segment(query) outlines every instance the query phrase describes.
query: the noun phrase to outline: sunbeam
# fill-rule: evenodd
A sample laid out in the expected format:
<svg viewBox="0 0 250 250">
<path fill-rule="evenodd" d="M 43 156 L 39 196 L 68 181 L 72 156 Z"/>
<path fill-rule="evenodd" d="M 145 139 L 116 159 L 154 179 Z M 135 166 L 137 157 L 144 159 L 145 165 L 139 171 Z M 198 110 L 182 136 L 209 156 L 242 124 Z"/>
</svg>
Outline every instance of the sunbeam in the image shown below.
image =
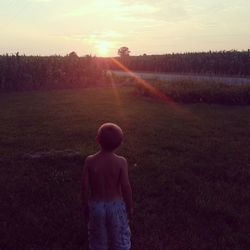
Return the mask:
<svg viewBox="0 0 250 250">
<path fill-rule="evenodd" d="M 190 120 L 190 118 L 197 120 L 199 118 L 196 116 L 188 110 L 182 108 L 168 96 L 161 92 L 151 84 L 133 72 L 128 68 L 117 60 L 118 59 L 112 58 L 111 59 L 113 62 L 115 64 L 122 70 L 127 73 L 132 77 L 140 84 L 142 85 L 148 90 L 155 96 L 160 100 L 167 104 L 168 105 L 183 115 L 187 116 Z"/>
<path fill-rule="evenodd" d="M 129 69 L 117 60 L 115 58 L 111 58 L 114 63 L 120 68 L 131 76 L 137 80 L 137 82 L 141 84 L 147 89 L 154 95 L 156 96 L 163 101 L 170 105 L 175 105 L 175 102 L 169 97 L 162 93 L 145 80 L 139 76 L 134 73 Z"/>
<path fill-rule="evenodd" d="M 121 98 L 117 89 L 116 83 L 115 82 L 113 78 L 113 76 L 110 72 L 109 70 L 107 73 L 111 83 L 112 88 L 115 98 L 118 109 L 119 114 L 121 118 L 125 121 L 126 119 L 124 112 L 122 103 Z"/>
</svg>

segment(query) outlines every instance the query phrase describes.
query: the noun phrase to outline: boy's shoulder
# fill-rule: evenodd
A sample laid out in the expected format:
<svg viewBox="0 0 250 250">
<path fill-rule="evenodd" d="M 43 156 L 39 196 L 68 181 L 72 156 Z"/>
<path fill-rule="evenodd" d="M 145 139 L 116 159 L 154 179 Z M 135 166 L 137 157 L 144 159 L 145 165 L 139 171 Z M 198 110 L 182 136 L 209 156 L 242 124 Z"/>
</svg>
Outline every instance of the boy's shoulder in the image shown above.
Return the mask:
<svg viewBox="0 0 250 250">
<path fill-rule="evenodd" d="M 118 159 L 123 162 L 127 163 L 127 159 L 123 156 L 122 156 L 115 154 L 115 155 L 117 158 Z"/>
<path fill-rule="evenodd" d="M 88 160 L 94 159 L 92 158 L 96 155 L 93 154 L 92 155 L 88 155 L 85 159 L 85 161 L 90 161 Z"/>
<path fill-rule="evenodd" d="M 128 164 L 127 161 L 127 160 L 124 156 L 116 155 L 117 158 L 119 162 L 119 166 L 123 169 L 126 169 Z"/>
<path fill-rule="evenodd" d="M 92 163 L 90 162 L 93 161 L 96 157 L 97 154 L 91 154 L 93 155 L 88 155 L 85 159 L 85 163 L 90 164 L 88 163 Z"/>
<path fill-rule="evenodd" d="M 89 165 L 90 164 L 96 160 L 97 159 L 102 158 L 102 156 L 98 153 L 94 154 L 93 154 L 86 157 L 85 162 L 85 163 Z M 118 162 L 125 164 L 126 166 L 127 162 L 127 159 L 123 156 L 115 154 L 113 154 L 113 158 L 114 156 L 113 160 L 115 157 L 115 160 L 120 161 Z"/>
</svg>

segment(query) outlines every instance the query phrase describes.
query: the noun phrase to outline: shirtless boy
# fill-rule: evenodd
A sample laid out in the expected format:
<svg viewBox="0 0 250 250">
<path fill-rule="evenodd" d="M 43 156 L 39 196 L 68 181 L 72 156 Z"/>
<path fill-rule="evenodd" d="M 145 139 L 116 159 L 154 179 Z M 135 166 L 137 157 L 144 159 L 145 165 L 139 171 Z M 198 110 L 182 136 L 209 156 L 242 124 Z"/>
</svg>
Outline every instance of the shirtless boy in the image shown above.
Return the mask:
<svg viewBox="0 0 250 250">
<path fill-rule="evenodd" d="M 131 234 L 129 226 L 129 221 L 131 218 L 133 213 L 132 202 L 132 193 L 128 175 L 128 168 L 126 158 L 116 155 L 114 152 L 121 144 L 123 137 L 123 133 L 120 127 L 112 123 L 104 123 L 99 129 L 97 135 L 97 142 L 100 144 L 101 150 L 95 154 L 87 157 L 85 161 L 82 184 L 83 184 L 83 202 L 86 221 L 88 222 L 89 246 L 90 250 L 106 249 L 127 250 L 131 248 L 131 242 L 130 238 Z"/>
</svg>

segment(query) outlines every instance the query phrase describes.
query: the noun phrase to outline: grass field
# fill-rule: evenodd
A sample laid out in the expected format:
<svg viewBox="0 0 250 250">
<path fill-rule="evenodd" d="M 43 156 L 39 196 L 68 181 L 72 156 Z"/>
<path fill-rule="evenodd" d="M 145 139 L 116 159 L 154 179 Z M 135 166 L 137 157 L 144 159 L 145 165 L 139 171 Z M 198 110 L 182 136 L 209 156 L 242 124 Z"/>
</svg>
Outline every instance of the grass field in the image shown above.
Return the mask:
<svg viewBox="0 0 250 250">
<path fill-rule="evenodd" d="M 145 97 L 155 97 L 155 91 L 152 92 L 152 88 L 149 86 L 153 86 L 157 91 L 167 96 L 174 101 L 178 103 L 188 104 L 193 103 L 205 103 L 209 104 L 230 105 L 250 105 L 250 84 L 246 82 L 241 84 L 237 84 L 236 82 L 232 82 L 234 78 L 225 78 L 225 82 L 216 81 L 216 77 L 215 79 L 207 77 L 207 80 L 182 79 L 165 80 L 156 78 L 147 80 L 142 80 L 142 78 L 137 78 L 130 76 L 118 75 L 114 74 L 111 74 L 113 81 L 117 84 L 121 84 L 129 86 L 135 86 L 138 94 L 139 94 Z"/>
<path fill-rule="evenodd" d="M 93 88 L 78 90 L 67 90 L 44 92 L 30 92 L 6 94 L 0 94 L 0 154 L 0 249 L 9 250 L 23 249 L 28 250 L 66 249 L 70 250 L 87 249 L 87 237 L 83 219 L 80 196 L 80 180 L 83 163 L 79 161 L 48 160 L 44 161 L 23 159 L 23 154 L 52 150 L 71 149 L 82 152 L 83 157 L 97 150 L 94 138 L 98 127 L 104 122 L 111 121 L 119 124 L 124 130 L 126 136 L 122 148 L 118 151 L 129 159 L 130 175 L 134 196 L 135 217 L 132 222 L 133 248 L 137 250 L 186 249 L 250 249 L 249 233 L 250 175 L 250 106 L 226 106 L 202 104 L 195 104 L 171 106 L 158 101 L 136 95 L 131 87 L 119 87 L 116 92 L 111 88 Z"/>
</svg>

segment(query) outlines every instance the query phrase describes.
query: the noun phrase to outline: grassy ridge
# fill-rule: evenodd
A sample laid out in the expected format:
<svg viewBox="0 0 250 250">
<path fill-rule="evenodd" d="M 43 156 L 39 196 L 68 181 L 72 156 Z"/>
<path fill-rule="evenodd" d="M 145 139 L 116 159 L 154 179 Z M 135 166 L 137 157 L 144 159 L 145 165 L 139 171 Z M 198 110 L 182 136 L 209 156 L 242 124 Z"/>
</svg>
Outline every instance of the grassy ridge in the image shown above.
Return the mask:
<svg viewBox="0 0 250 250">
<path fill-rule="evenodd" d="M 250 84 L 246 83 L 242 84 L 237 84 L 216 82 L 215 80 L 207 81 L 202 80 L 198 81 L 184 80 L 167 80 L 151 79 L 146 81 L 147 83 L 155 87 L 159 91 L 169 97 L 174 101 L 180 103 L 205 103 L 212 104 L 235 105 L 250 105 Z M 140 95 L 148 97 L 156 97 L 149 88 L 131 77 L 118 76 L 112 73 L 112 77 L 116 83 L 122 83 L 129 85 L 135 85 L 136 90 Z"/>
<path fill-rule="evenodd" d="M 163 81 L 155 80 L 152 85 L 167 96 L 168 96 L 176 102 L 183 103 L 204 103 L 230 105 L 250 105 L 250 85 L 248 84 L 235 85 L 231 84 L 226 84 L 214 82 L 191 82 L 187 80 L 171 81 Z M 149 90 L 142 85 L 137 83 L 137 92 L 145 96 L 153 96 Z"/>
<path fill-rule="evenodd" d="M 85 156 L 97 150 L 94 139 L 96 131 L 100 124 L 107 121 L 114 121 L 123 127 L 126 135 L 123 147 L 118 151 L 129 159 L 131 181 L 134 190 L 135 210 L 135 217 L 132 224 L 133 238 L 133 249 L 248 249 L 250 243 L 248 237 L 250 216 L 248 207 L 250 190 L 249 179 L 250 146 L 248 140 L 250 133 L 250 106 L 225 106 L 201 104 L 181 105 L 174 109 L 161 102 L 136 96 L 133 89 L 120 87 L 116 92 L 111 88 L 99 88 L 63 91 L 2 94 L 0 99 L 1 135 L 0 151 L 1 155 L 0 168 L 0 235 L 0 249 L 75 249 L 86 248 L 86 229 L 83 221 L 80 198 L 80 177 L 82 169 L 82 161 L 50 161 L 42 162 L 22 159 L 22 154 L 55 149 L 73 149 L 81 152 Z"/>
</svg>

